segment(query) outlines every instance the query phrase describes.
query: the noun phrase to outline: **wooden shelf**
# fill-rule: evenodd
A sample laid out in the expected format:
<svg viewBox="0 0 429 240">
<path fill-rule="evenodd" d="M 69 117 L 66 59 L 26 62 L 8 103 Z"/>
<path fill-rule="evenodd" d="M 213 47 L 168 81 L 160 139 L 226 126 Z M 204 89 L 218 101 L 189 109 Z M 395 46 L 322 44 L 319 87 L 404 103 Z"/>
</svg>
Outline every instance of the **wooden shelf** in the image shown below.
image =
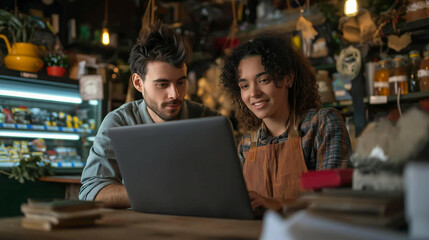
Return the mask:
<svg viewBox="0 0 429 240">
<path fill-rule="evenodd" d="M 392 103 L 396 103 L 397 99 L 397 95 L 393 95 L 389 96 L 379 96 L 367 98 L 363 99 L 371 105 L 376 105 Z M 425 91 L 427 92 L 416 92 L 403 95 L 400 96 L 400 101 L 403 102 L 411 102 L 418 101 L 422 99 L 429 98 L 429 91 Z"/>
<path fill-rule="evenodd" d="M 299 15 L 298 10 L 291 11 L 293 12 L 288 12 L 288 16 L 290 16 L 287 21 L 277 23 L 267 26 L 255 29 L 254 30 L 245 32 L 245 31 L 236 33 L 236 37 L 242 42 L 245 42 L 264 32 L 271 32 L 281 34 L 290 33 L 296 30 L 296 23 L 298 19 Z M 313 26 L 321 25 L 325 22 L 325 18 L 322 13 L 318 13 L 309 16 L 305 16 L 311 23 L 312 21 Z"/>
<path fill-rule="evenodd" d="M 18 81 L 30 82 L 34 82 L 36 81 L 42 83 L 47 83 L 50 85 L 57 85 L 64 86 L 65 83 L 67 87 L 68 86 L 73 85 L 77 87 L 77 89 L 79 85 L 79 81 L 76 80 L 63 77 L 56 77 L 47 75 L 43 70 L 43 69 L 37 73 L 33 73 L 13 70 L 2 67 L 4 68 L 0 68 L 0 78 L 1 78 Z"/>
<path fill-rule="evenodd" d="M 338 101 L 330 103 L 326 103 L 322 104 L 322 107 L 330 107 L 339 108 L 343 108 L 347 107 L 352 106 L 353 103 L 352 100 L 344 100 L 342 101 Z"/>
<path fill-rule="evenodd" d="M 411 22 L 406 23 L 402 23 L 398 25 L 397 29 L 400 34 L 407 32 L 412 32 L 422 30 L 427 30 L 429 27 L 429 18 L 424 18 L 426 19 L 422 19 Z M 391 24 L 389 25 L 387 25 L 384 27 L 382 29 L 385 35 L 387 36 L 395 33 L 393 28 Z"/>
</svg>

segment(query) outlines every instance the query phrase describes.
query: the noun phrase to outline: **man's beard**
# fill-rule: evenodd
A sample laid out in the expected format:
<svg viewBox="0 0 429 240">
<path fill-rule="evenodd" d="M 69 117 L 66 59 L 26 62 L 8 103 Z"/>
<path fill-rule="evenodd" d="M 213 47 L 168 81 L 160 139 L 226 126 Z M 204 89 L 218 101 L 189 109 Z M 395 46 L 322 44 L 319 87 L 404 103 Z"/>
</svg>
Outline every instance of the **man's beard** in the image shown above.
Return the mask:
<svg viewBox="0 0 429 240">
<path fill-rule="evenodd" d="M 170 101 L 171 102 L 165 102 L 161 104 L 161 108 L 158 107 L 156 103 L 152 102 L 152 100 L 147 96 L 149 95 L 145 94 L 146 96 L 145 100 L 147 107 L 153 111 L 156 115 L 162 119 L 162 120 L 167 121 L 178 119 L 183 103 L 183 101 L 178 99 Z M 181 106 L 176 110 L 171 111 L 169 110 L 164 110 L 162 109 L 171 104 L 178 104 Z"/>
</svg>

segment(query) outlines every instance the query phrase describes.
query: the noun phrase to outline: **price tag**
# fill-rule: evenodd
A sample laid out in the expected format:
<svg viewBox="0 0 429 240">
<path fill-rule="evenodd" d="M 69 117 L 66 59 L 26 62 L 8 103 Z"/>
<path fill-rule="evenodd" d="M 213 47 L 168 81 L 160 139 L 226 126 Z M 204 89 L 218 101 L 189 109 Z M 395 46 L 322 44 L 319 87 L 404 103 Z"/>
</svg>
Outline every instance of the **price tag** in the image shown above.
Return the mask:
<svg viewBox="0 0 429 240">
<path fill-rule="evenodd" d="M 352 105 L 353 104 L 352 100 L 346 100 L 342 101 L 339 101 L 339 104 L 344 106 L 348 105 Z"/>
<path fill-rule="evenodd" d="M 345 83 L 344 86 L 345 90 L 346 90 L 350 91 L 352 87 L 352 84 L 350 83 Z"/>
<path fill-rule="evenodd" d="M 346 91 L 344 90 L 336 90 L 335 92 L 335 96 L 340 97 L 346 96 Z"/>
<path fill-rule="evenodd" d="M 374 82 L 374 87 L 377 88 L 389 88 L 389 83 L 387 82 Z"/>
<path fill-rule="evenodd" d="M 27 125 L 25 124 L 16 124 L 16 128 L 21 129 L 28 129 Z"/>
<path fill-rule="evenodd" d="M 388 96 L 370 96 L 369 103 L 372 104 L 384 104 L 388 102 L 387 97 Z"/>
<path fill-rule="evenodd" d="M 22 71 L 20 75 L 25 78 L 30 78 L 37 79 L 38 77 L 38 75 L 34 73 L 23 72 Z"/>
<path fill-rule="evenodd" d="M 15 128 L 15 124 L 9 123 L 3 123 L 3 127 L 6 128 Z"/>
<path fill-rule="evenodd" d="M 63 127 L 62 130 L 62 131 L 67 132 L 74 132 L 74 129 L 72 128 Z"/>
<path fill-rule="evenodd" d="M 13 167 L 17 164 L 15 162 L 0 162 L 0 167 Z"/>
<path fill-rule="evenodd" d="M 79 128 L 74 130 L 79 133 L 83 133 L 86 131 L 83 129 Z"/>
<path fill-rule="evenodd" d="M 47 126 L 47 130 L 52 131 L 59 131 L 59 127 L 53 126 Z"/>
<path fill-rule="evenodd" d="M 45 126 L 41 125 L 32 125 L 32 129 L 37 130 L 46 130 Z"/>
<path fill-rule="evenodd" d="M 58 164 L 60 165 L 61 164 L 62 167 L 73 167 L 72 163 L 70 162 L 63 162 Z"/>
<path fill-rule="evenodd" d="M 84 167 L 85 164 L 82 162 L 77 162 L 73 163 L 74 165 L 74 167 Z"/>
</svg>

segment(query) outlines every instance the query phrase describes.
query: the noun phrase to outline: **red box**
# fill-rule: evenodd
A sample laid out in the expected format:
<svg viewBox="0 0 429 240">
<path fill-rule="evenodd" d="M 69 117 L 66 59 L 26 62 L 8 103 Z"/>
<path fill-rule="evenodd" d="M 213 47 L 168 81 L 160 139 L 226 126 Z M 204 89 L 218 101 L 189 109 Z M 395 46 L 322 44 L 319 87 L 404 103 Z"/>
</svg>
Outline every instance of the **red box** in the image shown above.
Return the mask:
<svg viewBox="0 0 429 240">
<path fill-rule="evenodd" d="M 342 186 L 351 185 L 352 182 L 353 170 L 351 167 L 346 169 L 331 169 L 327 170 L 311 171 L 304 173 L 301 177 L 301 185 L 303 189 L 314 189 L 329 188 L 333 188 Z"/>
</svg>

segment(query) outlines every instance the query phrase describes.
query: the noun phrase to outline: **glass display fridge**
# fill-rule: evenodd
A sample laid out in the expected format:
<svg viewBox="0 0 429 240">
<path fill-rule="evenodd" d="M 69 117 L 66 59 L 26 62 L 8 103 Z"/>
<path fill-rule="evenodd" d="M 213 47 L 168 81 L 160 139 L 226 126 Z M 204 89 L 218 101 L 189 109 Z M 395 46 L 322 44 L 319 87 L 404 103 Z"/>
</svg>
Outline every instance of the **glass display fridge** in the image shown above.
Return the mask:
<svg viewBox="0 0 429 240">
<path fill-rule="evenodd" d="M 101 100 L 82 101 L 79 90 L 79 81 L 63 78 L 53 77 L 1 69 L 0 74 L 0 169 L 10 168 L 17 164 L 20 159 L 38 155 L 43 159 L 50 162 L 55 172 L 72 173 L 80 173 L 84 167 L 86 159 L 101 120 L 102 105 Z"/>
</svg>

